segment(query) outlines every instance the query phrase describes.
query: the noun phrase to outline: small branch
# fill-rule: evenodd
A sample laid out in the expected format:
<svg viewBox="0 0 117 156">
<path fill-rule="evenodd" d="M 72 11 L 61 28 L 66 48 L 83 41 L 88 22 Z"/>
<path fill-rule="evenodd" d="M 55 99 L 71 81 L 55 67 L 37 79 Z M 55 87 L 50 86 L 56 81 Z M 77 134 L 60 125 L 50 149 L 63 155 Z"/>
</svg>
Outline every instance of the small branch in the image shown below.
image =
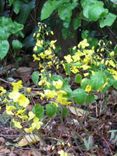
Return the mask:
<svg viewBox="0 0 117 156">
<path fill-rule="evenodd" d="M 0 77 L 0 81 L 4 82 L 5 83 L 9 84 L 11 83 L 7 81 L 1 78 Z"/>
</svg>

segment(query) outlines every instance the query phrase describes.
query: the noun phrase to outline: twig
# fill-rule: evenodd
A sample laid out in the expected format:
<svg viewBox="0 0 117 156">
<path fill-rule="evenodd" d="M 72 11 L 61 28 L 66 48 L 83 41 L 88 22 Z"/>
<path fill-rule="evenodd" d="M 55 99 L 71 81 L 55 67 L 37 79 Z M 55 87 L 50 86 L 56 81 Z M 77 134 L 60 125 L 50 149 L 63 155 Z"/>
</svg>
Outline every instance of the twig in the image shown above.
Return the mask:
<svg viewBox="0 0 117 156">
<path fill-rule="evenodd" d="M 7 81 L 1 78 L 0 77 L 0 81 L 4 82 L 5 83 L 9 84 L 11 83 Z"/>
</svg>

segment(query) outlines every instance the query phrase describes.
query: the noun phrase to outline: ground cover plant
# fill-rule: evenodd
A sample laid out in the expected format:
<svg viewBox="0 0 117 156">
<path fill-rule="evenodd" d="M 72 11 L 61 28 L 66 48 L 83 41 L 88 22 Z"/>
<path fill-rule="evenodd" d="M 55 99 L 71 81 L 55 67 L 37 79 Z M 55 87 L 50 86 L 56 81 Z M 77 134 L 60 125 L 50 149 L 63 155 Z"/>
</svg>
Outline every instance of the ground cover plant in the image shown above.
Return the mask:
<svg viewBox="0 0 117 156">
<path fill-rule="evenodd" d="M 48 0 L 41 3 L 41 9 L 38 11 L 39 6 L 37 1 L 29 0 L 4 1 L 0 0 L 0 10 L 1 14 L 0 21 L 0 38 L 1 42 L 0 47 L 0 122 L 0 155 L 21 155 L 28 156 L 49 155 L 72 156 L 100 156 L 111 155 L 116 156 L 117 136 L 117 63 L 116 29 L 115 31 L 116 19 L 116 1 L 110 1 L 107 6 L 105 1 L 100 1 L 96 0 L 90 1 L 65 0 L 65 1 Z M 69 46 L 65 55 L 63 46 L 69 41 L 71 42 L 71 37 L 75 39 L 74 34 L 80 29 L 82 29 L 80 40 L 75 45 Z M 62 40 L 62 47 L 59 43 L 60 39 L 52 29 L 55 29 L 53 25 L 53 20 L 59 24 L 60 36 L 63 35 Z M 29 19 L 33 17 L 34 24 L 32 24 L 32 30 L 27 33 L 27 29 L 31 24 Z M 98 28 L 92 31 L 92 22 Z M 103 32 L 101 36 L 96 36 L 97 33 Z M 91 26 L 88 30 L 86 30 L 87 24 Z M 109 33 L 106 35 L 107 29 Z M 36 18 L 40 15 L 40 18 Z"/>
</svg>

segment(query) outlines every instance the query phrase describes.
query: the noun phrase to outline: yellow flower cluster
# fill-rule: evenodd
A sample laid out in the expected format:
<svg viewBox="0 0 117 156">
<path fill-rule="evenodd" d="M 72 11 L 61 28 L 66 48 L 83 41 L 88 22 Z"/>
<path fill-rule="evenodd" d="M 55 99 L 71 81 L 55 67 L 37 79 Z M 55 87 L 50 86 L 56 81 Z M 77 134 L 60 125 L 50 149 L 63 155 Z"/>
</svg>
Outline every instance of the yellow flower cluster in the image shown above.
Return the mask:
<svg viewBox="0 0 117 156">
<path fill-rule="evenodd" d="M 62 64 L 65 70 L 66 70 L 66 64 L 69 64 L 70 68 L 70 71 L 75 74 L 76 74 L 81 70 L 85 71 L 91 68 L 90 66 L 93 62 L 94 54 L 94 47 L 93 47 L 90 49 L 88 49 L 89 45 L 86 39 L 84 40 L 83 41 L 79 43 L 77 47 L 73 47 L 73 51 L 74 51 L 76 52 L 72 55 L 68 54 L 70 55 L 64 56 L 65 61 Z"/>
<path fill-rule="evenodd" d="M 40 25 L 39 23 L 39 29 L 37 33 L 35 34 L 36 44 L 34 48 L 34 52 L 35 52 L 33 55 L 33 57 L 34 61 L 38 61 L 39 63 L 39 69 L 42 73 L 43 72 L 48 69 L 51 69 L 54 65 L 55 67 L 58 66 L 58 59 L 55 54 L 56 46 L 55 47 L 56 40 L 51 40 L 51 41 L 46 39 L 48 35 L 49 37 L 53 35 L 53 32 L 49 30 L 47 30 L 47 26 L 42 24 Z M 46 27 L 46 32 L 45 30 Z"/>
<path fill-rule="evenodd" d="M 44 86 L 48 88 L 49 89 L 45 89 L 43 93 L 40 93 L 40 95 L 42 99 L 45 98 L 49 100 L 53 99 L 52 102 L 54 99 L 55 103 L 63 105 L 68 105 L 72 103 L 68 100 L 67 96 L 67 92 L 65 90 L 64 92 L 63 85 L 63 81 L 59 79 L 60 80 L 54 81 L 54 80 L 51 82 L 47 81 L 47 78 L 44 82 L 44 84 L 41 82 L 44 80 L 40 80 L 39 83 L 39 85 L 44 87 Z"/>
<path fill-rule="evenodd" d="M 6 91 L 1 85 L 0 87 L 0 96 L 4 95 L 6 92 Z"/>
<path fill-rule="evenodd" d="M 26 94 L 30 94 L 31 90 L 32 89 L 28 88 L 25 91 L 25 88 L 24 88 L 21 80 L 19 80 L 19 81 L 11 83 L 12 89 L 13 90 L 8 93 L 4 88 L 0 86 L 0 97 L 3 97 L 3 94 L 4 96 L 3 100 L 2 100 L 5 105 L 6 103 L 6 113 L 11 116 L 12 116 L 12 123 L 16 128 L 24 130 L 27 133 L 31 133 L 41 128 L 41 127 L 43 123 L 39 120 L 41 119 L 37 118 L 35 114 L 30 110 L 28 113 L 27 108 L 27 107 L 30 103 L 30 101 Z M 6 93 L 8 94 L 5 95 L 5 93 Z"/>
<path fill-rule="evenodd" d="M 90 48 L 89 45 L 89 44 L 86 39 L 82 41 L 78 44 L 78 46 L 73 47 L 73 53 L 72 55 L 68 54 L 67 56 L 64 56 L 64 61 L 61 61 L 61 65 L 62 64 L 64 69 L 66 72 L 66 74 L 69 74 L 71 73 L 76 74 L 80 72 L 84 75 L 84 77 L 90 76 L 89 75 L 89 71 L 93 71 L 95 67 L 96 68 L 98 69 L 101 68 L 102 66 L 106 69 L 112 74 L 115 79 L 117 79 L 117 63 L 115 59 L 114 60 L 115 52 L 113 51 L 109 52 L 111 53 L 106 53 L 108 54 L 105 58 L 105 53 L 104 53 L 106 50 L 106 45 L 107 44 L 103 43 L 103 48 L 99 49 L 96 50 L 94 47 Z M 68 68 L 71 70 L 69 71 L 71 72 L 67 73 Z"/>
</svg>

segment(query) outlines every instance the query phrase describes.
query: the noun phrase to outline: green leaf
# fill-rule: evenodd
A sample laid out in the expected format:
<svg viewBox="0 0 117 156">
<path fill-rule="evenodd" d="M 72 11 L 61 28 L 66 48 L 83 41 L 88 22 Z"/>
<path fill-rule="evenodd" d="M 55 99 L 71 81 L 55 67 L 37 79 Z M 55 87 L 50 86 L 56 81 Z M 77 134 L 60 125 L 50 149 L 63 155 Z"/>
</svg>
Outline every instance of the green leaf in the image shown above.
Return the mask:
<svg viewBox="0 0 117 156">
<path fill-rule="evenodd" d="M 65 70 L 67 75 L 70 75 L 71 71 L 70 68 L 70 64 L 66 63 L 64 64 L 65 66 Z"/>
<path fill-rule="evenodd" d="M 12 43 L 12 47 L 16 50 L 21 49 L 23 45 L 22 44 L 19 40 L 13 40 Z"/>
<path fill-rule="evenodd" d="M 9 31 L 10 31 L 12 35 L 13 34 L 18 35 L 16 34 L 21 35 L 23 34 L 21 32 L 24 27 L 23 24 L 20 24 L 16 22 L 14 22 L 14 24 L 13 22 Z"/>
<path fill-rule="evenodd" d="M 117 17 L 115 14 L 109 13 L 106 17 L 100 20 L 100 27 L 102 28 L 106 26 L 111 26 L 113 24 Z"/>
<path fill-rule="evenodd" d="M 47 0 L 49 1 L 45 2 L 43 7 L 41 11 L 41 20 L 44 20 L 51 16 L 51 15 L 53 12 L 58 6 L 60 2 L 55 1 L 57 0 L 50 1 L 52 0 Z"/>
<path fill-rule="evenodd" d="M 37 85 L 39 81 L 39 72 L 38 71 L 34 71 L 32 74 L 32 79 L 33 83 Z"/>
<path fill-rule="evenodd" d="M 74 90 L 72 94 L 73 100 L 78 104 L 85 104 L 86 102 L 87 94 L 83 89 L 79 88 L 79 89 Z"/>
<path fill-rule="evenodd" d="M 36 104 L 33 108 L 32 110 L 33 112 L 36 116 L 37 117 L 40 119 L 43 118 L 44 114 L 44 110 L 43 106 L 39 105 L 41 104 Z"/>
<path fill-rule="evenodd" d="M 116 90 L 117 88 L 117 80 L 115 80 L 113 84 L 113 86 Z"/>
<path fill-rule="evenodd" d="M 30 0 L 30 2 L 26 3 L 22 3 L 19 15 L 17 18 L 17 21 L 19 21 L 19 23 L 25 24 L 31 12 L 35 7 L 35 1 L 37 0 Z"/>
<path fill-rule="evenodd" d="M 68 108 L 64 107 L 61 107 L 60 109 L 60 113 L 62 117 L 67 117 L 69 114 Z"/>
<path fill-rule="evenodd" d="M 93 103 L 93 101 L 94 103 L 96 98 L 95 95 L 87 95 L 86 99 L 86 103 L 89 104 Z"/>
<path fill-rule="evenodd" d="M 57 109 L 56 105 L 53 103 L 49 104 L 47 104 L 46 107 L 46 114 L 50 117 L 54 116 L 55 114 L 56 116 Z"/>
<path fill-rule="evenodd" d="M 77 30 L 81 25 L 81 18 L 79 17 L 77 17 L 73 19 L 73 26 L 74 30 Z"/>
<path fill-rule="evenodd" d="M 9 42 L 6 40 L 2 40 L 4 41 L 0 41 L 0 60 L 1 60 L 7 55 L 9 48 Z"/>
<path fill-rule="evenodd" d="M 92 89 L 97 90 L 98 90 L 103 86 L 106 81 L 105 78 L 105 74 L 101 71 L 97 72 L 95 72 L 91 77 L 90 84 L 92 88 Z"/>
<path fill-rule="evenodd" d="M 72 8 L 68 5 L 69 6 L 65 6 L 60 8 L 59 7 L 58 14 L 60 18 L 60 19 L 64 21 L 64 27 L 67 28 L 68 28 L 71 20 L 72 12 Z"/>
<path fill-rule="evenodd" d="M 22 4 L 21 0 L 17 0 L 13 2 L 13 9 L 16 14 L 18 14 L 20 10 Z"/>
<path fill-rule="evenodd" d="M 3 29 L 2 25 L 0 28 L 0 40 L 7 40 L 9 36 L 9 33 Z"/>
<path fill-rule="evenodd" d="M 75 82 L 77 83 L 81 83 L 82 77 L 80 74 L 77 74 L 75 77 Z"/>
<path fill-rule="evenodd" d="M 89 19 L 92 21 L 96 21 L 102 17 L 103 16 L 107 14 L 108 12 L 108 10 L 106 9 L 104 9 L 102 5 L 98 5 L 96 4 L 92 6 L 91 10 L 89 10 L 88 15 Z"/>
<path fill-rule="evenodd" d="M 84 89 L 85 89 L 87 85 L 90 85 L 90 79 L 86 78 L 84 78 L 83 80 L 82 78 L 81 84 L 81 88 Z"/>
<path fill-rule="evenodd" d="M 100 1 L 94 0 L 96 1 L 92 0 L 88 1 L 90 0 L 82 0 L 81 3 L 81 4 L 83 8 L 83 15 L 88 19 L 91 21 L 96 21 L 107 14 L 108 13 L 108 9 L 106 9 L 102 6 L 104 6 L 104 3 Z"/>
</svg>

